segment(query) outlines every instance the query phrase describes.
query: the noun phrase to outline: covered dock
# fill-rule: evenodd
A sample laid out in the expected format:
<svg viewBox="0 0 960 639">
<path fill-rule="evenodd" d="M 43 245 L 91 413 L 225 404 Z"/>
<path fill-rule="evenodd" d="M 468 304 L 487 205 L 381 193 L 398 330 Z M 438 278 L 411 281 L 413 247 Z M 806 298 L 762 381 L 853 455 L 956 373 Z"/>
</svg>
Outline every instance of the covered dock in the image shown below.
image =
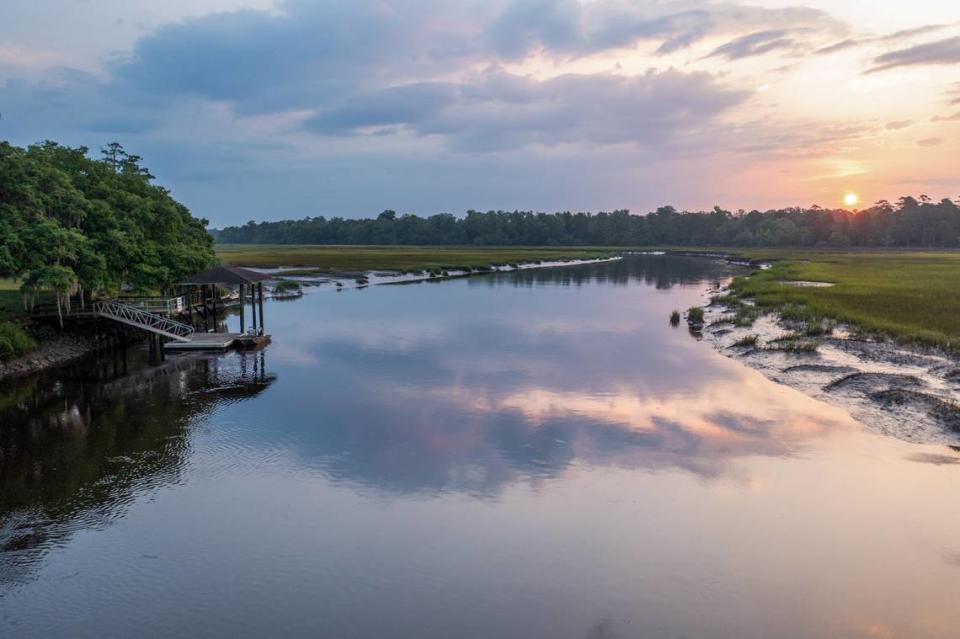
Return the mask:
<svg viewBox="0 0 960 639">
<path fill-rule="evenodd" d="M 217 267 L 210 270 L 192 275 L 179 282 L 179 286 L 187 288 L 188 312 L 191 324 L 194 320 L 194 313 L 202 317 L 205 331 L 194 332 L 187 340 L 171 341 L 164 345 L 167 350 L 223 350 L 233 346 L 256 346 L 268 343 L 270 339 L 264 328 L 264 299 L 263 282 L 270 279 L 269 275 L 240 267 Z M 240 333 L 218 332 L 218 315 L 223 312 L 224 307 L 219 291 L 223 287 L 236 287 L 239 293 Z M 247 329 L 246 308 L 249 300 L 251 315 L 251 327 Z"/>
</svg>

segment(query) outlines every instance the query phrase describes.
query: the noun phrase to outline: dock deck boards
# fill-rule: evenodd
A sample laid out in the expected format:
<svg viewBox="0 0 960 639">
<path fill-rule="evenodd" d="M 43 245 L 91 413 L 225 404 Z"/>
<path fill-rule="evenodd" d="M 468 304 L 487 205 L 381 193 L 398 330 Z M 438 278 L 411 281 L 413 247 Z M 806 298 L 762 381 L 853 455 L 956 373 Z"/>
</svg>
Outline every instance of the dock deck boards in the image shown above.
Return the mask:
<svg viewBox="0 0 960 639">
<path fill-rule="evenodd" d="M 225 350 L 233 346 L 251 347 L 269 343 L 270 335 L 257 336 L 237 333 L 194 333 L 187 342 L 171 341 L 164 344 L 165 349 L 170 350 Z"/>
</svg>

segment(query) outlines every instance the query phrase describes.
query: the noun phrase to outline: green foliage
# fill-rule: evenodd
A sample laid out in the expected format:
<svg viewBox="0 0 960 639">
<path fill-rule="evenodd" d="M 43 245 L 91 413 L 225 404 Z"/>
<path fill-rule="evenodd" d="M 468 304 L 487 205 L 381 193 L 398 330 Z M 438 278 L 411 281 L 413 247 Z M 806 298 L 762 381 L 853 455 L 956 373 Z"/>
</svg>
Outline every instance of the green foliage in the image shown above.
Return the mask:
<svg viewBox="0 0 960 639">
<path fill-rule="evenodd" d="M 749 347 L 756 347 L 758 343 L 759 337 L 756 335 L 749 335 L 739 339 L 732 344 L 732 347 L 740 348 Z"/>
<path fill-rule="evenodd" d="M 864 211 L 819 208 L 790 208 L 766 211 L 726 211 L 717 207 L 708 212 L 681 212 L 668 205 L 641 217 L 622 210 L 592 214 L 583 212 L 539 213 L 528 211 L 469 211 L 462 219 L 446 213 L 424 217 L 386 211 L 372 219 L 316 218 L 256 223 L 214 231 L 218 242 L 242 244 L 409 245 L 592 246 L 660 246 L 827 247 L 867 246 L 960 247 L 960 205 L 947 199 L 935 203 L 923 195 L 919 199 L 904 197 L 894 204 L 883 201 Z"/>
<path fill-rule="evenodd" d="M 69 306 L 71 296 L 114 293 L 124 288 L 140 291 L 163 289 L 188 273 L 204 269 L 213 262 L 212 239 L 205 230 L 206 221 L 194 218 L 186 208 L 173 199 L 167 190 L 151 183 L 152 175 L 139 165 L 139 157 L 126 154 L 118 144 L 110 145 L 106 160 L 90 159 L 85 147 L 69 148 L 49 141 L 23 149 L 0 141 L 0 278 L 20 278 L 25 296 L 33 299 L 40 290 L 54 292 L 57 302 Z"/>
<path fill-rule="evenodd" d="M 19 356 L 34 348 L 35 344 L 33 340 L 29 337 L 19 325 L 11 322 L 0 322 L 0 360 L 4 360 Z"/>
<path fill-rule="evenodd" d="M 687 319 L 688 323 L 693 324 L 703 324 L 704 320 L 704 309 L 701 307 L 691 307 L 687 313 Z"/>
</svg>

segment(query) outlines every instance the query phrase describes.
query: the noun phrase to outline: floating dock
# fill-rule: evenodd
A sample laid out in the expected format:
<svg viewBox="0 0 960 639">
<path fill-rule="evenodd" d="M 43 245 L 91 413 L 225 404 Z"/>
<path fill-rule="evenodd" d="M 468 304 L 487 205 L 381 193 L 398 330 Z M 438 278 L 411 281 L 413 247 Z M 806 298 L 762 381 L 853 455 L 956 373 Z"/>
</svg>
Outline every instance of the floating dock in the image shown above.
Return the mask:
<svg viewBox="0 0 960 639">
<path fill-rule="evenodd" d="M 243 348 L 254 348 L 270 343 L 270 335 L 254 335 L 238 333 L 195 333 L 190 336 L 188 341 L 169 341 L 164 344 L 165 350 L 225 350 L 232 347 Z"/>
</svg>

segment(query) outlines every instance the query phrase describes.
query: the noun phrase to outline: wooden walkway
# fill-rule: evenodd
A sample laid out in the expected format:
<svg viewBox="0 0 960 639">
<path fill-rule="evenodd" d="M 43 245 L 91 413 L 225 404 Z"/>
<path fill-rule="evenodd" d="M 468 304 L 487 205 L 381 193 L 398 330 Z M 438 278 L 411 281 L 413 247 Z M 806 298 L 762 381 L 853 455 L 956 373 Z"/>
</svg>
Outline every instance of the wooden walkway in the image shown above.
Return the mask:
<svg viewBox="0 0 960 639">
<path fill-rule="evenodd" d="M 233 333 L 194 333 L 185 341 L 171 341 L 164 344 L 165 350 L 225 350 L 231 347 L 250 348 L 264 345 L 270 342 L 270 335 L 255 336 L 247 334 Z"/>
</svg>

